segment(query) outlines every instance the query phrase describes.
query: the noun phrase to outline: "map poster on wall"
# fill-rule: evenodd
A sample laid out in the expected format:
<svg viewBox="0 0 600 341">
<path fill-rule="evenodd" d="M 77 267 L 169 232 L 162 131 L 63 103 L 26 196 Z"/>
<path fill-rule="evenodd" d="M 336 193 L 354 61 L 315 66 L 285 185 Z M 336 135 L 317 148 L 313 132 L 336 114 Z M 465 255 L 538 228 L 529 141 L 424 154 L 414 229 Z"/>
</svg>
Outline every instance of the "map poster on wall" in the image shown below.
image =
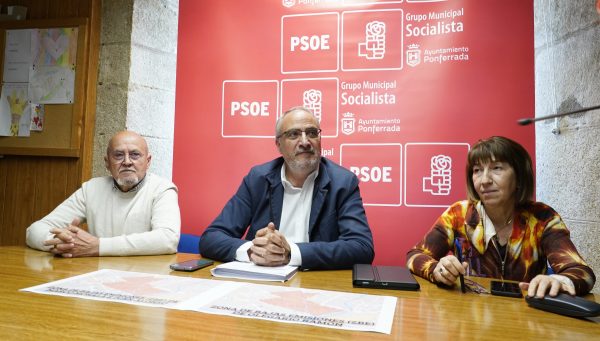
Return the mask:
<svg viewBox="0 0 600 341">
<path fill-rule="evenodd" d="M 258 0 L 252 1 L 180 0 L 173 178 L 178 187 L 184 233 L 200 234 L 220 212 L 252 166 L 266 162 L 278 156 L 274 134 L 276 120 L 282 111 L 299 104 L 311 109 L 319 119 L 321 128 L 321 154 L 355 173 L 360 182 L 360 191 L 374 239 L 376 264 L 404 265 L 407 251 L 421 239 L 448 206 L 466 198 L 465 164 L 468 150 L 480 139 L 499 134 L 516 140 L 534 156 L 534 129 L 517 126 L 517 118 L 534 116 L 533 0 L 415 0 L 393 1 L 361 0 Z"/>
</svg>

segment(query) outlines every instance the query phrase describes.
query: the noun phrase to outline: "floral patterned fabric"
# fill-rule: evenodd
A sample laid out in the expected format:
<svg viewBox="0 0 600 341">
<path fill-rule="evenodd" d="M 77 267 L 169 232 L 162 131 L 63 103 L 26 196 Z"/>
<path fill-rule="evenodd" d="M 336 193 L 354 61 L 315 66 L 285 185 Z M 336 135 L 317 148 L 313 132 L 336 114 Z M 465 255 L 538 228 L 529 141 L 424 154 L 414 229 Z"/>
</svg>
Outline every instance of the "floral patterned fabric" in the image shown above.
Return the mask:
<svg viewBox="0 0 600 341">
<path fill-rule="evenodd" d="M 480 201 L 465 201 L 454 203 L 441 215 L 428 233 L 407 255 L 407 265 L 413 273 L 434 282 L 433 273 L 439 259 L 454 251 L 454 242 L 456 238 L 461 245 L 463 260 L 470 264 L 467 275 L 530 282 L 536 275 L 547 273 L 547 263 L 551 266 L 553 272 L 570 278 L 573 282 L 578 295 L 586 294 L 591 290 L 595 282 L 595 274 L 578 253 L 569 236 L 569 232 L 561 218 L 551 207 L 539 202 L 531 202 L 515 210 L 513 229 L 506 248 L 506 254 L 500 252 L 491 239 L 486 244 L 483 220 L 476 208 Z M 502 270 L 502 260 L 506 256 L 503 275 Z"/>
</svg>

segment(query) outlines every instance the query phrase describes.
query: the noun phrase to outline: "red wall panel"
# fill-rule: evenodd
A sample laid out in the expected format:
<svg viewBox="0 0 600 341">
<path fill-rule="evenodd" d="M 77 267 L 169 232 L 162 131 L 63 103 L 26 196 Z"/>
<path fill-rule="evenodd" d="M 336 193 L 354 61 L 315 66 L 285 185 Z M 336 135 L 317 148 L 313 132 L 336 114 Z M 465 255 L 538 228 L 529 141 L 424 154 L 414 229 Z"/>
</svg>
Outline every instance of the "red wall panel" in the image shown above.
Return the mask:
<svg viewBox="0 0 600 341">
<path fill-rule="evenodd" d="M 180 190 L 183 232 L 200 234 L 234 193 L 250 167 L 278 156 L 274 141 L 274 123 L 281 111 L 296 105 L 312 106 L 321 119 L 323 155 L 358 173 L 368 218 L 374 234 L 377 264 L 404 265 L 406 252 L 426 233 L 440 213 L 453 202 L 466 198 L 464 171 L 466 152 L 478 139 L 502 134 L 521 142 L 534 157 L 534 128 L 516 125 L 517 118 L 534 116 L 533 2 L 520 0 L 377 1 L 293 0 L 271 1 L 180 0 L 179 22 L 174 169 L 173 177 Z"/>
</svg>

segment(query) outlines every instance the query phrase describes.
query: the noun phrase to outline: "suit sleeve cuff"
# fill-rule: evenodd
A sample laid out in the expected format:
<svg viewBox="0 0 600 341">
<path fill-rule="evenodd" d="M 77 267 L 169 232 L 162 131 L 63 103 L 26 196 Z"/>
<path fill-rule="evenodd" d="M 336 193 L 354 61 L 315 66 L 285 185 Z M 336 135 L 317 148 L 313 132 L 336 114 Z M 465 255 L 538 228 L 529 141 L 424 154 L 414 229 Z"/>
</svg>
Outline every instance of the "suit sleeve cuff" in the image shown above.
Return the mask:
<svg viewBox="0 0 600 341">
<path fill-rule="evenodd" d="M 236 255 L 235 259 L 238 261 L 243 262 L 250 262 L 250 260 L 248 256 L 248 251 L 252 245 L 252 242 L 247 242 L 243 244 L 236 250 Z"/>
<path fill-rule="evenodd" d="M 301 266 L 302 264 L 302 259 L 299 247 L 294 243 L 288 242 L 291 250 L 290 261 L 287 265 L 294 266 Z"/>
</svg>

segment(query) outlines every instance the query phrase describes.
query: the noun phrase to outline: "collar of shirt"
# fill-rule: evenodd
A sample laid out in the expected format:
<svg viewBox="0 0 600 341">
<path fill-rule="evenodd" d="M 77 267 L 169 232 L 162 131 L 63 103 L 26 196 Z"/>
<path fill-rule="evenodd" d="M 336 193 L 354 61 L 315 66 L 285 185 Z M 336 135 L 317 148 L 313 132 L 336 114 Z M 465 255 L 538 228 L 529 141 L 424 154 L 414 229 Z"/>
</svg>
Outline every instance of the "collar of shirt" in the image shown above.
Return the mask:
<svg viewBox="0 0 600 341">
<path fill-rule="evenodd" d="M 485 246 L 487 250 L 487 248 L 489 243 L 492 238 L 496 235 L 496 231 L 493 223 L 487 214 L 486 215 L 485 209 L 481 201 L 479 201 L 476 206 L 476 208 L 481 218 L 484 230 Z"/>
<path fill-rule="evenodd" d="M 145 182 L 146 176 L 130 189 L 131 190 L 125 191 L 121 190 L 121 189 L 118 185 L 117 181 L 113 178 L 113 190 L 117 190 L 123 193 L 132 193 L 136 192 L 142 187 Z"/>
</svg>

